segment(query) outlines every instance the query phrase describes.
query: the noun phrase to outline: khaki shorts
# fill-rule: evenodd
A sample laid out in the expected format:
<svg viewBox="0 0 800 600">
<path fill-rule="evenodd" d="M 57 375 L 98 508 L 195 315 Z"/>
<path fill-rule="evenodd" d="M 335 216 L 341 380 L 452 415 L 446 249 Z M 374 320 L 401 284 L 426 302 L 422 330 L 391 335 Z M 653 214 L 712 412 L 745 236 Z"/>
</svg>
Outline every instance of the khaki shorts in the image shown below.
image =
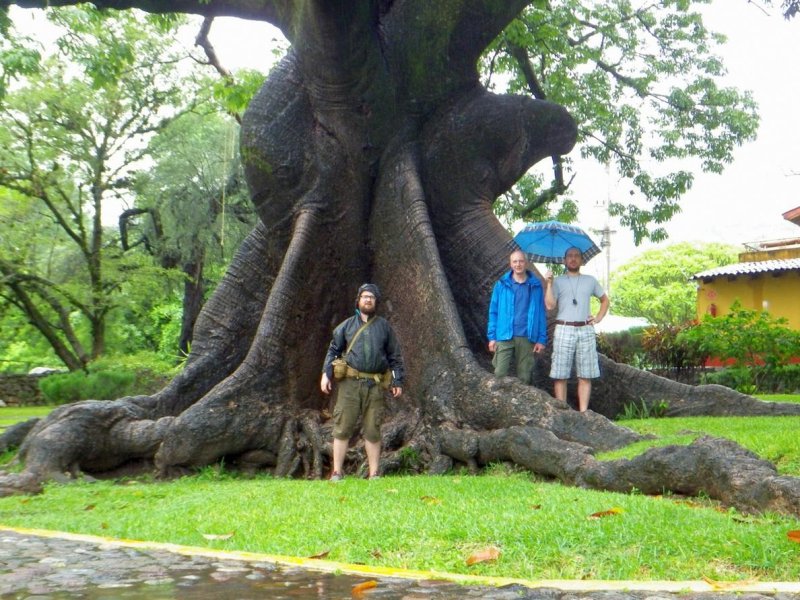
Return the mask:
<svg viewBox="0 0 800 600">
<path fill-rule="evenodd" d="M 355 432 L 360 416 L 363 421 L 362 429 L 364 438 L 370 442 L 376 443 L 381 440 L 380 427 L 383 420 L 385 408 L 384 397 L 384 390 L 372 380 L 347 378 L 340 380 L 337 384 L 337 399 L 333 415 L 334 428 L 332 437 L 342 440 L 349 440 Z"/>
</svg>

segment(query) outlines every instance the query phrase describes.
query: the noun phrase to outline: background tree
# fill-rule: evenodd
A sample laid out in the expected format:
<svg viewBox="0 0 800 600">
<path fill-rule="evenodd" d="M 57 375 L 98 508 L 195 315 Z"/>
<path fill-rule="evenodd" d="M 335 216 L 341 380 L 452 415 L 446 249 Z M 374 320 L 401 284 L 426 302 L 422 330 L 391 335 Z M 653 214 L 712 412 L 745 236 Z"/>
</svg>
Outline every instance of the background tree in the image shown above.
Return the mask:
<svg viewBox="0 0 800 600">
<path fill-rule="evenodd" d="M 153 139 L 148 152 L 156 164 L 153 168 L 138 175 L 135 189 L 137 194 L 136 208 L 124 212 L 120 218 L 124 248 L 140 245 L 156 256 L 162 268 L 179 268 L 184 275 L 181 331 L 177 349 L 188 355 L 195 322 L 204 302 L 208 287 L 206 263 L 219 267 L 226 264 L 254 224 L 255 216 L 248 197 L 238 150 L 238 125 L 230 120 L 223 119 L 217 113 L 201 114 L 194 112 L 180 117 Z"/>
<path fill-rule="evenodd" d="M 59 364 L 60 360 L 53 350 L 61 341 L 56 337 L 54 345 L 49 345 L 46 338 L 40 334 L 24 311 L 19 309 L 17 305 L 24 297 L 24 289 L 18 290 L 21 294 L 12 294 L 10 288 L 15 271 L 5 268 L 11 258 L 22 264 L 34 263 L 41 265 L 41 274 L 47 281 L 59 276 L 55 270 L 64 249 L 57 242 L 57 225 L 39 211 L 31 210 L 27 199 L 9 190 L 1 190 L 0 195 L 0 273 L 0 320 L 3 334 L 0 338 L 0 354 L 5 362 L 3 369 L 13 371 L 28 368 L 34 363 L 49 365 Z M 68 317 L 60 325 L 70 331 L 74 330 Z M 71 356 L 64 348 L 68 361 Z"/>
<path fill-rule="evenodd" d="M 696 319 L 696 285 L 690 278 L 695 274 L 708 269 L 735 263 L 739 253 L 735 246 L 714 243 L 710 244 L 681 243 L 646 251 L 613 272 L 611 280 L 614 300 L 613 311 L 616 315 L 646 318 L 652 325 L 679 326 Z"/>
<path fill-rule="evenodd" d="M 510 76 L 509 91 L 555 102 L 566 107 L 578 123 L 578 145 L 582 158 L 592 158 L 620 175 L 630 186 L 630 202 L 611 202 L 609 212 L 632 230 L 636 243 L 647 238 L 657 241 L 666 239 L 665 225 L 678 209 L 681 196 L 691 187 L 696 169 L 719 174 L 731 160 L 734 148 L 755 137 L 758 120 L 752 94 L 718 84 L 726 69 L 713 50 L 724 38 L 708 30 L 691 2 L 632 3 L 621 1 L 587 3 L 576 0 L 530 4 L 488 48 L 482 60 L 489 87 L 496 78 Z M 569 157 L 552 157 L 553 173 L 549 186 L 541 172 L 518 185 L 518 201 L 500 207 L 511 208 L 513 218 L 536 220 L 536 210 L 547 206 L 567 190 L 575 172 Z"/>
<path fill-rule="evenodd" d="M 635 460 L 597 461 L 592 451 L 627 445 L 639 436 L 597 414 L 579 414 L 545 393 L 546 377 L 533 387 L 490 375 L 484 337 L 490 288 L 505 268 L 512 240 L 492 212 L 492 204 L 539 160 L 569 153 L 577 137 L 577 123 L 561 105 L 527 96 L 495 94 L 481 87 L 476 66 L 483 51 L 531 3 L 527 0 L 458 0 L 442 3 L 413 0 L 282 0 L 254 3 L 244 0 L 97 2 L 100 7 L 142 7 L 154 11 L 196 11 L 207 17 L 226 14 L 266 20 L 281 28 L 293 48 L 271 74 L 242 117 L 241 147 L 250 194 L 260 219 L 198 319 L 191 353 L 183 372 L 159 393 L 104 402 L 84 402 L 56 410 L 30 432 L 19 452 L 26 470 L 0 479 L 5 493 L 34 488 L 45 478 L 66 472 L 111 472 L 118 467 L 152 463 L 163 476 L 225 458 L 226 464 L 269 469 L 277 475 L 323 476 L 330 452 L 330 425 L 323 414 L 328 401 L 318 392 L 319 370 L 333 325 L 352 312 L 356 286 L 366 280 L 377 282 L 384 295 L 383 309 L 406 347 L 408 374 L 405 399 L 392 405 L 383 433 L 384 470 L 396 469 L 409 450 L 420 457 L 419 467 L 440 474 L 458 463 L 474 468 L 503 459 L 570 484 L 616 490 L 703 492 L 746 510 L 770 509 L 800 514 L 800 480 L 778 476 L 774 468 L 727 441 L 702 439 L 689 446 L 652 449 Z M 635 395 L 643 402 L 668 399 L 671 411 L 689 413 L 788 414 L 800 412 L 800 406 L 759 402 L 723 388 L 691 388 L 604 361 L 605 375 L 596 395 L 598 408 L 605 399 Z M 359 447 L 349 454 L 346 469 L 356 470 L 364 455 Z M 687 123 L 698 113 L 679 104 Z"/>
<path fill-rule="evenodd" d="M 51 345 L 58 356 L 70 369 L 77 369 L 104 352 L 106 345 L 106 322 L 124 274 L 111 266 L 119 252 L 107 243 L 103 214 L 107 203 L 124 201 L 129 196 L 133 174 L 146 166 L 147 140 L 186 108 L 186 101 L 198 102 L 189 80 L 178 77 L 176 57 L 168 51 L 169 43 L 153 20 L 143 20 L 128 12 L 111 17 L 94 11 L 71 9 L 50 13 L 69 32 L 58 40 L 59 54 L 44 61 L 39 72 L 30 75 L 23 87 L 8 94 L 0 107 L 0 185 L 28 204 L 27 211 L 49 221 L 41 231 L 50 234 L 37 247 L 47 252 L 21 254 L 6 245 L 2 258 L 2 289 L 6 300 L 21 311 Z M 75 329 L 74 314 L 80 314 L 88 329 L 88 346 Z M 52 268 L 52 261 L 59 260 L 59 269 Z"/>
</svg>

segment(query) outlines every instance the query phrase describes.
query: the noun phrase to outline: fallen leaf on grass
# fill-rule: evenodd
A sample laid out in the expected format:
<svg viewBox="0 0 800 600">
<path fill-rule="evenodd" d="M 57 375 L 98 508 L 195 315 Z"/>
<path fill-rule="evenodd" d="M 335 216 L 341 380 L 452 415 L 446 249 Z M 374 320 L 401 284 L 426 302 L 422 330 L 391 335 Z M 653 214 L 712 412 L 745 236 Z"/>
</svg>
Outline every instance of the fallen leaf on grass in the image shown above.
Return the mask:
<svg viewBox="0 0 800 600">
<path fill-rule="evenodd" d="M 495 547 L 488 547 L 484 549 L 476 552 L 466 559 L 466 565 L 471 566 L 478 563 L 485 562 L 494 561 L 498 559 L 501 553 L 499 549 Z"/>
<path fill-rule="evenodd" d="M 422 496 L 420 499 L 424 502 L 428 503 L 429 504 L 440 504 L 442 503 L 441 499 L 437 498 L 438 497 L 429 496 L 425 495 L 427 496 Z"/>
<path fill-rule="evenodd" d="M 705 576 L 701 578 L 715 590 L 719 590 L 734 589 L 743 586 L 753 585 L 759 581 L 757 579 L 753 579 L 733 581 L 717 581 Z"/>
<path fill-rule="evenodd" d="M 707 507 L 699 503 L 688 500 L 675 500 L 674 503 L 681 505 L 691 508 L 698 509 L 706 508 Z"/>
<path fill-rule="evenodd" d="M 227 540 L 234 536 L 234 532 L 229 533 L 221 534 L 201 534 L 205 539 L 210 540 Z"/>
<path fill-rule="evenodd" d="M 800 543 L 800 530 L 791 530 L 787 532 L 787 536 L 789 540 L 796 543 Z"/>
<path fill-rule="evenodd" d="M 94 509 L 95 507 L 95 505 L 93 504 L 89 504 L 83 509 L 86 511 L 90 511 Z"/>
<path fill-rule="evenodd" d="M 371 580 L 358 584 L 352 588 L 352 596 L 355 598 L 359 598 L 363 597 L 363 592 L 370 589 L 376 588 L 378 584 L 376 580 Z"/>
<path fill-rule="evenodd" d="M 326 550 L 313 555 L 312 555 L 307 558 L 312 559 L 321 559 L 325 558 L 329 555 L 330 551 L 331 550 Z"/>
<path fill-rule="evenodd" d="M 370 553 L 372 557 L 376 558 L 377 559 L 383 558 L 383 556 L 380 550 L 378 549 L 373 549 Z"/>
<path fill-rule="evenodd" d="M 104 522 L 103 521 L 100 525 L 101 529 L 108 529 L 109 526 L 108 523 Z"/>
<path fill-rule="evenodd" d="M 589 519 L 599 519 L 604 517 L 618 515 L 624 512 L 623 509 L 616 507 L 603 511 L 596 512 L 592 514 L 587 517 Z"/>
<path fill-rule="evenodd" d="M 748 515 L 736 515 L 731 517 L 731 520 L 738 523 L 742 523 L 749 524 L 757 522 L 756 518 L 752 516 Z"/>
<path fill-rule="evenodd" d="M 542 508 L 542 505 L 540 504 L 534 504 L 529 506 L 529 508 L 533 510 L 538 510 Z"/>
</svg>

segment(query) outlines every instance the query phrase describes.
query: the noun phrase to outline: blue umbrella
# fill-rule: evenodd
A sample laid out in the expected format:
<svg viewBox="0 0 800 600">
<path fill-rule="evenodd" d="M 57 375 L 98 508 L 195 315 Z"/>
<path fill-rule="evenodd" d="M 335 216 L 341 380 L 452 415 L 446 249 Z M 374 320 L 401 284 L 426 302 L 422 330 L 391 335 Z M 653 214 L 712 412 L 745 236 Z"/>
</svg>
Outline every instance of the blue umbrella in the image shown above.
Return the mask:
<svg viewBox="0 0 800 600">
<path fill-rule="evenodd" d="M 600 249 L 588 235 L 579 227 L 556 221 L 548 221 L 526 224 L 520 232 L 513 239 L 526 254 L 531 262 L 564 264 L 564 254 L 570 247 L 577 247 L 581 252 L 584 264 L 593 257 L 600 253 Z"/>
</svg>

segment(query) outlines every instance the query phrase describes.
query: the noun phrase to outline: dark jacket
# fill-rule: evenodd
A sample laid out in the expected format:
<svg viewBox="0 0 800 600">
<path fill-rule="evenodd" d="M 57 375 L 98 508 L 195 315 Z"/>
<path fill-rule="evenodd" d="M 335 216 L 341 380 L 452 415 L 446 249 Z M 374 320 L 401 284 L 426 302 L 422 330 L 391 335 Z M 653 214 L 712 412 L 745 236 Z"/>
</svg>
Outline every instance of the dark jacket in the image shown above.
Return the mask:
<svg viewBox="0 0 800 600">
<path fill-rule="evenodd" d="M 513 282 L 513 271 L 509 270 L 507 274 L 500 278 L 495 284 L 490 301 L 487 337 L 489 341 L 507 341 L 513 338 L 514 299 Z M 546 310 L 544 302 L 544 294 L 540 281 L 528 270 L 526 283 L 530 288 L 530 302 L 528 311 L 527 336 L 531 343 L 547 344 L 547 325 Z"/>
<path fill-rule="evenodd" d="M 398 340 L 389 322 L 383 317 L 373 316 L 370 323 L 360 335 L 346 357 L 347 363 L 356 370 L 368 373 L 382 373 L 389 369 L 393 371 L 393 387 L 402 387 L 404 379 L 404 365 Z M 363 323 L 357 310 L 355 315 L 347 319 L 336 327 L 323 364 L 323 371 L 333 380 L 332 361 L 339 356 L 343 356 L 350 342 Z"/>
</svg>

